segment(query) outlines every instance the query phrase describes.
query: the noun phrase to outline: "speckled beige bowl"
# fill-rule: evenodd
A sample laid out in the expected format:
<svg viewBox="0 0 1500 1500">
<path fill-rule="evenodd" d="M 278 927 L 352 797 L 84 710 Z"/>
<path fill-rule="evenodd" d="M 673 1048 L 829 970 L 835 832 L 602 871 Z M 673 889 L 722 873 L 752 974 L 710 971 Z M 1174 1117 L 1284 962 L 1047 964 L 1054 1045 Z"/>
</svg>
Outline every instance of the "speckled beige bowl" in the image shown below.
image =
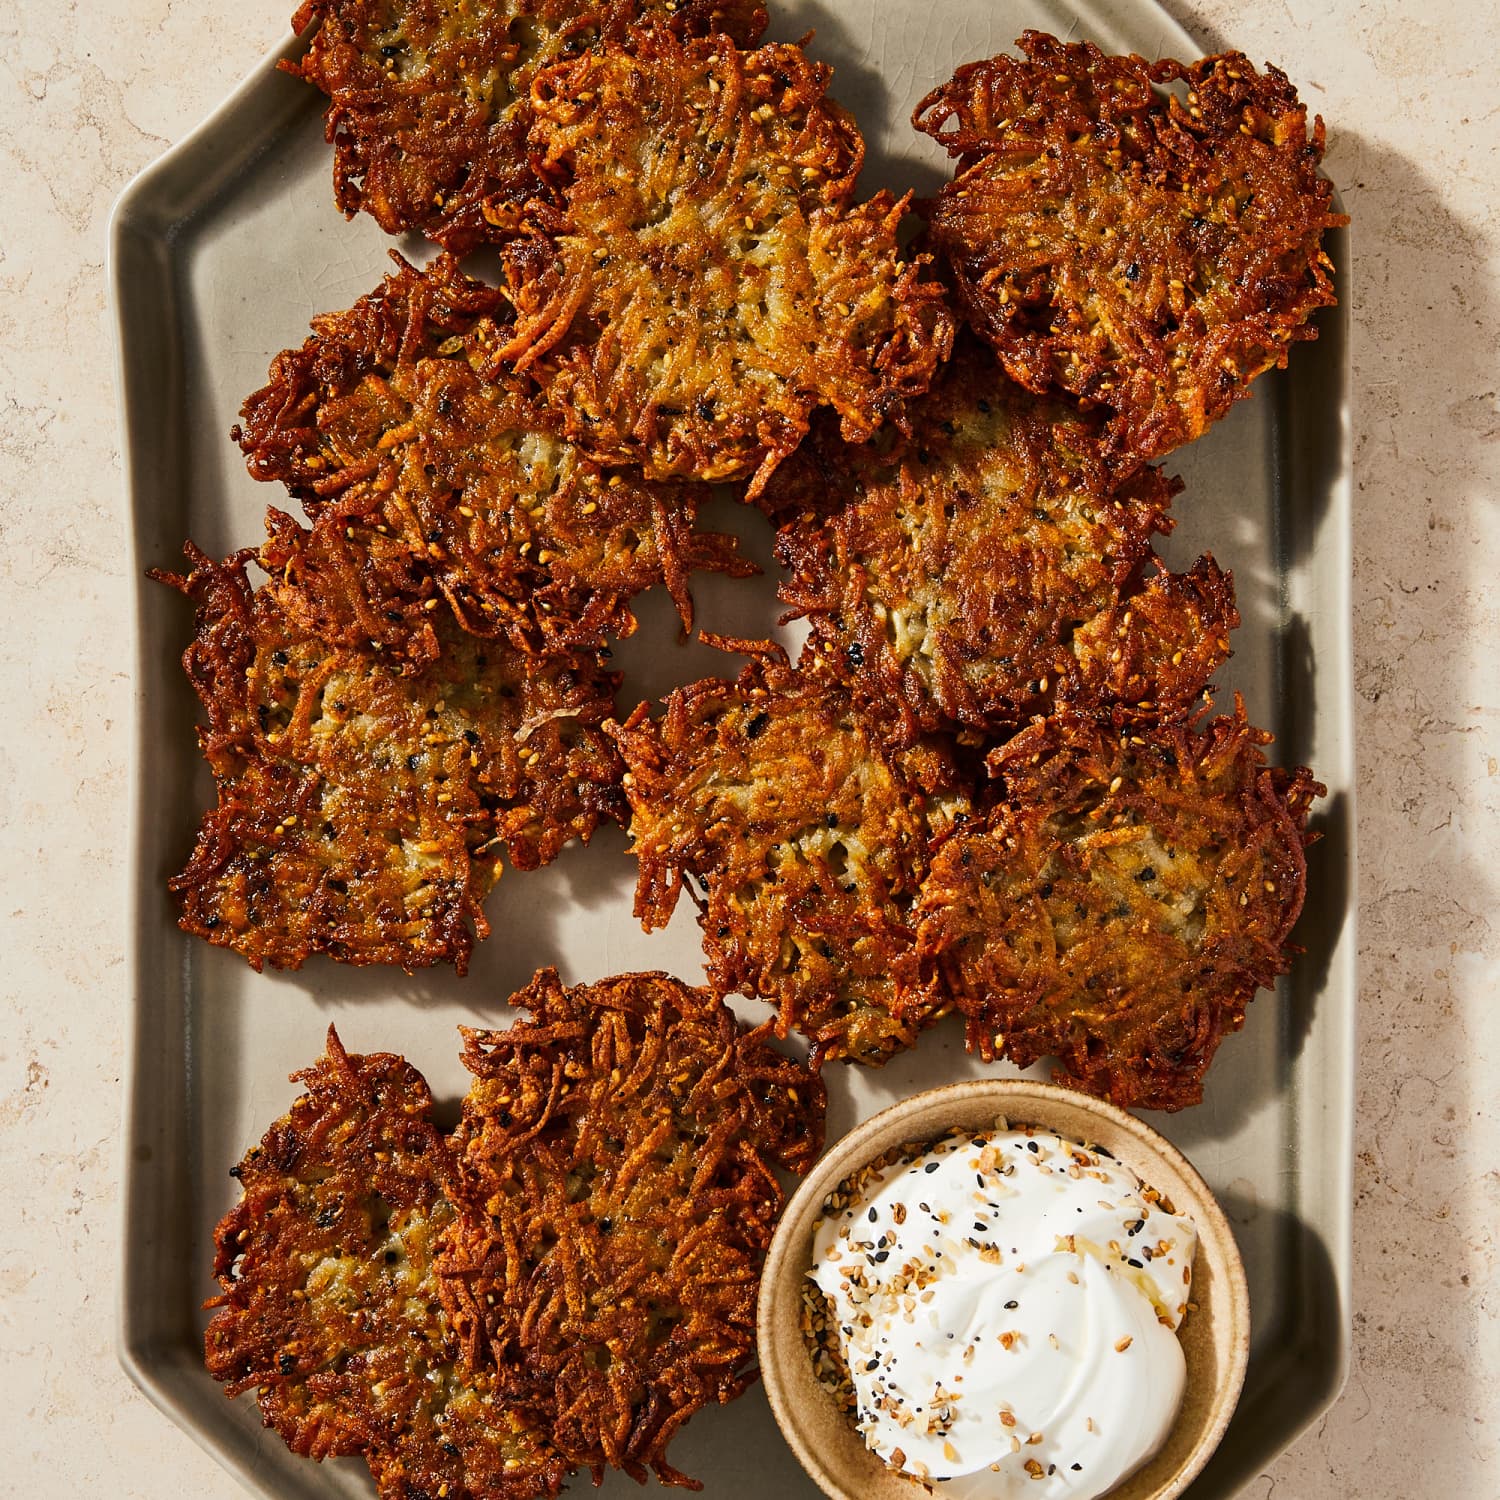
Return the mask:
<svg viewBox="0 0 1500 1500">
<path fill-rule="evenodd" d="M 1003 1116 L 1012 1126 L 1033 1125 L 1108 1150 L 1193 1219 L 1200 1236 L 1191 1285 L 1194 1306 L 1179 1330 L 1188 1369 L 1183 1407 L 1161 1453 L 1109 1494 L 1111 1500 L 1169 1500 L 1182 1492 L 1207 1462 L 1226 1429 L 1243 1385 L 1249 1346 L 1249 1306 L 1243 1266 L 1230 1227 L 1208 1188 L 1184 1157 L 1155 1130 L 1118 1108 L 1063 1088 L 1024 1079 L 967 1081 L 915 1095 L 871 1118 L 835 1144 L 809 1174 L 783 1215 L 765 1266 L 759 1298 L 759 1359 L 766 1392 L 783 1435 L 810 1476 L 832 1500 L 919 1500 L 926 1487 L 890 1471 L 874 1456 L 815 1375 L 801 1329 L 802 1289 L 811 1264 L 813 1227 L 825 1199 L 842 1181 L 881 1153 L 907 1142 L 936 1140 L 952 1127 L 983 1130 Z"/>
</svg>

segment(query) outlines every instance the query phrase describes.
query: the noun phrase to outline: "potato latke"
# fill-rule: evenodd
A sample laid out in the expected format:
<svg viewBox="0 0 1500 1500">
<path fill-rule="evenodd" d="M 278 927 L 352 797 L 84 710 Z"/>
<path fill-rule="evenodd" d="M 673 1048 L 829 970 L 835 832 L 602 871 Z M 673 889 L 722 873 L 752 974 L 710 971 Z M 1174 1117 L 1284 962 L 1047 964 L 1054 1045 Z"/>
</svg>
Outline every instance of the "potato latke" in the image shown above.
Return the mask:
<svg viewBox="0 0 1500 1500">
<path fill-rule="evenodd" d="M 390 1053 L 351 1057 L 330 1028 L 325 1058 L 294 1078 L 308 1089 L 234 1170 L 243 1196 L 215 1230 L 215 1274 L 222 1288 L 204 1340 L 207 1369 L 233 1396 L 255 1387 L 264 1419 L 294 1451 L 316 1458 L 363 1455 L 385 1500 L 443 1494 L 450 1500 L 531 1500 L 558 1493 L 568 1468 L 539 1430 L 518 1409 L 496 1402 L 488 1379 L 463 1370 L 460 1349 L 443 1311 L 433 1265 L 439 1239 L 451 1221 L 452 1156 L 447 1142 L 430 1122 L 431 1095 L 419 1073 Z"/>
<path fill-rule="evenodd" d="M 703 485 L 647 482 L 633 471 L 605 474 L 562 437 L 514 371 L 491 368 L 495 344 L 506 336 L 507 305 L 503 295 L 462 273 L 450 257 L 441 257 L 424 271 L 400 262 L 379 288 L 346 311 L 316 318 L 312 338 L 275 358 L 268 384 L 247 398 L 235 434 L 257 479 L 282 481 L 328 534 L 320 549 L 359 585 L 338 590 L 355 614 L 326 614 L 308 621 L 342 644 L 362 645 L 373 638 L 396 650 L 413 650 L 438 599 L 471 634 L 505 634 L 517 647 L 595 646 L 636 629 L 629 600 L 640 591 L 665 582 L 686 625 L 692 623 L 688 572 L 704 567 L 742 576 L 755 570 L 736 555 L 734 538 L 695 532 L 692 519 L 709 494 Z"/>
<path fill-rule="evenodd" d="M 1304 827 L 1311 801 L 1324 792 L 1308 770 L 1268 768 L 1261 749 L 1271 736 L 1250 726 L 1239 706 L 1199 730 L 1181 725 L 1118 734 L 1088 721 L 1039 721 L 990 755 L 1002 796 L 983 822 L 961 830 L 937 853 L 919 905 L 921 955 L 944 975 L 967 1022 L 970 1042 L 987 1060 L 1003 1054 L 1023 1068 L 1048 1054 L 1059 1058 L 1070 1080 L 1123 1106 L 1175 1109 L 1200 1101 L 1204 1074 L 1223 1036 L 1239 1028 L 1257 988 L 1270 987 L 1291 962 L 1289 935 L 1302 906 L 1305 888 Z"/>
<path fill-rule="evenodd" d="M 1228 633 L 1238 622 L 1231 578 L 1206 556 L 1183 576 L 1166 571 L 1151 552 L 1151 537 L 1171 529 L 1166 511 L 1177 485 L 1148 467 L 1122 485 L 1114 479 L 1097 424 L 1010 384 L 984 348 L 966 344 L 914 412 L 910 439 L 853 448 L 817 434 L 779 473 L 764 498 L 783 517 L 777 553 L 792 572 L 781 590 L 794 615 L 810 618 L 816 652 L 886 719 L 899 704 L 911 732 L 961 726 L 1002 734 L 1055 706 L 1120 719 L 1166 719 L 1191 711 L 1229 651 Z"/>
<path fill-rule="evenodd" d="M 781 1034 L 793 1027 L 814 1040 L 814 1060 L 849 1058 L 876 1064 L 912 1042 L 943 1009 L 938 987 L 920 981 L 911 962 L 911 914 L 934 837 L 949 828 L 966 806 L 951 748 L 940 739 L 924 739 L 893 752 L 840 683 L 773 658 L 749 664 L 736 682 L 706 679 L 671 694 L 659 720 L 641 705 L 619 732 L 639 875 L 635 911 L 648 929 L 666 925 L 685 882 L 699 909 L 710 985 L 718 992 L 762 997 L 778 1007 Z"/>
<path fill-rule="evenodd" d="M 926 389 L 950 345 L 952 326 L 939 286 L 921 279 L 922 263 L 899 250 L 896 233 L 906 205 L 884 192 L 861 204 L 852 201 L 864 146 L 852 117 L 825 95 L 831 71 L 788 44 L 742 53 L 723 38 L 684 42 L 655 30 L 541 73 L 534 84 L 532 141 L 556 195 L 556 209 L 536 205 L 533 236 L 505 246 L 508 286 L 518 310 L 514 338 L 498 354 L 535 377 L 568 436 L 606 464 L 640 462 L 649 476 L 749 480 L 752 495 L 801 439 L 813 410 L 832 407 L 847 438 L 862 441 L 887 420 L 901 421 L 907 399 Z"/>
<path fill-rule="evenodd" d="M 314 951 L 351 963 L 393 963 L 411 969 L 447 961 L 463 971 L 475 937 L 489 932 L 480 904 L 500 873 L 501 854 L 520 870 L 546 864 L 573 838 L 585 839 L 620 806 L 618 758 L 599 726 L 612 711 L 617 679 L 586 654 L 537 659 L 441 625 L 435 657 L 419 667 L 390 660 L 377 651 L 334 647 L 297 627 L 273 590 L 251 588 L 245 552 L 217 564 L 189 544 L 187 576 L 158 574 L 196 603 L 196 632 L 183 663 L 208 715 L 199 740 L 217 783 L 218 804 L 204 819 L 188 867 L 169 883 L 182 905 L 182 928 L 240 952 L 252 965 L 296 968 Z"/>
<path fill-rule="evenodd" d="M 475 1075 L 455 1140 L 465 1208 L 446 1237 L 440 1264 L 445 1303 L 478 1368 L 495 1371 L 498 1383 L 528 1409 L 546 1413 L 549 1436 L 570 1462 L 586 1468 L 613 1465 L 644 1481 L 649 1466 L 667 1483 L 689 1483 L 664 1458 L 671 1436 L 700 1406 L 732 1400 L 750 1382 L 759 1271 L 785 1199 L 775 1168 L 804 1172 L 822 1150 L 824 1087 L 809 1070 L 769 1046 L 766 1027 L 749 1032 L 718 999 L 665 974 L 634 974 L 567 989 L 545 969 L 513 1000 L 534 1016 L 503 1031 L 466 1031 L 465 1063 Z"/>
<path fill-rule="evenodd" d="M 1037 392 L 1061 391 L 1110 409 L 1110 439 L 1121 461 L 1156 459 L 1206 430 L 1264 369 L 1285 363 L 1290 342 L 1315 337 L 1310 315 L 1334 301 L 1323 231 L 1346 221 L 1330 209 L 1331 187 L 1316 171 L 1325 146 L 1322 120 L 1311 122 L 1286 76 L 1272 66 L 1263 74 L 1235 52 L 1191 64 L 1106 56 L 1094 46 L 1027 31 L 1019 41 L 1025 60 L 1004 56 L 969 64 L 919 104 L 913 122 L 961 159 L 958 174 L 930 206 L 929 237 L 950 271 L 963 310 L 1018 382 Z M 1167 92 L 1185 84 L 1185 99 Z"/>
<path fill-rule="evenodd" d="M 655 24 L 691 35 L 727 33 L 742 45 L 753 45 L 765 27 L 765 12 L 752 0 L 305 0 L 291 21 L 295 31 L 312 35 L 303 60 L 283 65 L 330 96 L 325 135 L 334 148 L 334 199 L 346 217 L 364 209 L 390 234 L 416 230 L 459 254 L 508 231 L 528 198 L 543 188 L 527 155 L 531 84 L 538 70 L 598 43 L 601 37 L 621 38 Z"/>
</svg>

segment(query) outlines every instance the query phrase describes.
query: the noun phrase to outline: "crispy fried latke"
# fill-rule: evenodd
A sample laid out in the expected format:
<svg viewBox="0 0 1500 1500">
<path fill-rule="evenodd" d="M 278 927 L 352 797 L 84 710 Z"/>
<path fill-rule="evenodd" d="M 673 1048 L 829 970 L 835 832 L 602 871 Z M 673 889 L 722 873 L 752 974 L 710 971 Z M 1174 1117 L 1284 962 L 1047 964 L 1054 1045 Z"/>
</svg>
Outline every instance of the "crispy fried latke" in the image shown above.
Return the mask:
<svg viewBox="0 0 1500 1500">
<path fill-rule="evenodd" d="M 641 704 L 619 732 L 639 872 L 635 911 L 649 931 L 668 922 L 685 881 L 700 913 L 709 982 L 716 992 L 755 995 L 777 1005 L 780 1034 L 792 1027 L 812 1038 L 815 1066 L 830 1057 L 876 1064 L 915 1041 L 919 1031 L 943 1012 L 940 991 L 918 979 L 913 962 L 911 914 L 934 837 L 947 830 L 965 807 L 950 749 L 939 739 L 923 739 L 901 752 L 890 750 L 841 684 L 773 658 L 749 664 L 735 683 L 709 678 L 672 693 L 659 720 Z"/>
<path fill-rule="evenodd" d="M 275 358 L 268 384 L 247 398 L 235 434 L 257 479 L 283 481 L 327 534 L 319 549 L 346 579 L 332 599 L 303 588 L 300 603 L 310 609 L 340 601 L 356 608 L 355 616 L 327 609 L 307 622 L 330 639 L 357 646 L 372 640 L 401 651 L 439 599 L 472 634 L 504 634 L 519 646 L 593 646 L 635 630 L 630 598 L 665 582 L 687 627 L 692 622 L 688 572 L 701 567 L 743 576 L 755 569 L 737 555 L 735 538 L 695 532 L 693 518 L 710 493 L 704 485 L 644 481 L 636 470 L 606 475 L 561 436 L 512 370 L 489 368 L 496 341 L 506 336 L 504 296 L 461 272 L 449 256 L 422 271 L 397 258 L 397 271 L 349 310 L 316 318 L 312 338 Z"/>
<path fill-rule="evenodd" d="M 607 464 L 641 462 L 649 475 L 751 480 L 751 496 L 804 434 L 811 411 L 830 406 L 849 440 L 863 440 L 886 420 L 902 421 L 906 399 L 925 390 L 951 343 L 952 322 L 937 284 L 921 280 L 922 259 L 902 255 L 895 234 L 907 205 L 884 192 L 863 203 L 852 202 L 864 145 L 851 115 L 825 96 L 831 71 L 789 44 L 742 53 L 723 38 L 686 42 L 656 31 L 624 47 L 605 47 L 537 76 L 532 140 L 557 191 L 557 206 L 535 205 L 535 234 L 505 247 L 507 281 L 518 311 L 514 337 L 498 353 L 536 378 L 570 437 Z"/>
<path fill-rule="evenodd" d="M 1069 1081 L 1121 1105 L 1174 1110 L 1201 1100 L 1203 1077 L 1223 1036 L 1241 1027 L 1249 1000 L 1288 968 L 1294 951 L 1287 942 L 1305 897 L 1305 824 L 1311 800 L 1325 792 L 1307 769 L 1268 769 L 1261 748 L 1271 737 L 1249 725 L 1239 704 L 1200 730 L 1181 725 L 1120 733 L 1087 721 L 1040 720 L 991 754 L 1004 797 L 983 822 L 962 830 L 938 852 L 921 897 L 919 944 L 924 960 L 937 965 L 967 1019 L 970 1044 L 988 1060 L 1003 1053 L 1021 1067 L 1049 1054 L 1060 1059 Z"/>
<path fill-rule="evenodd" d="M 218 805 L 206 815 L 187 868 L 169 883 L 182 905 L 181 927 L 240 953 L 254 966 L 298 967 L 311 952 L 326 952 L 347 963 L 396 963 L 409 969 L 450 961 L 463 973 L 475 936 L 489 932 L 480 904 L 500 873 L 501 852 L 520 870 L 546 864 L 572 838 L 586 839 L 620 808 L 619 761 L 599 725 L 612 711 L 617 678 L 586 653 L 537 659 L 439 624 L 433 659 L 419 666 L 389 660 L 379 651 L 333 647 L 298 626 L 270 589 L 253 590 L 246 573 L 249 551 L 217 564 L 188 543 L 188 575 L 154 574 L 196 603 L 196 632 L 183 663 L 208 715 L 198 737 L 217 783 Z"/>
<path fill-rule="evenodd" d="M 297 33 L 313 32 L 305 58 L 283 66 L 329 95 L 325 134 L 335 149 L 335 200 L 346 217 L 365 209 L 389 234 L 415 230 L 461 254 L 505 232 L 526 200 L 541 188 L 527 155 L 531 82 L 538 70 L 596 44 L 601 37 L 625 38 L 647 25 L 661 25 L 688 35 L 727 33 L 742 45 L 753 45 L 765 28 L 766 14 L 754 0 L 392 0 L 305 0 L 291 22 Z"/>
<path fill-rule="evenodd" d="M 205 1336 L 206 1366 L 233 1396 L 255 1387 L 263 1417 L 296 1452 L 314 1457 L 364 1455 L 388 1500 L 442 1494 L 453 1500 L 531 1500 L 558 1492 L 568 1467 L 522 1412 L 495 1399 L 489 1378 L 463 1369 L 460 1346 L 444 1313 L 433 1265 L 439 1238 L 454 1216 L 448 1195 L 454 1167 L 448 1144 L 430 1122 L 431 1093 L 418 1073 L 394 1055 L 350 1056 L 330 1027 L 325 1058 L 293 1079 L 308 1089 L 234 1170 L 244 1194 L 215 1230 L 215 1273 L 223 1292 L 207 1305 L 216 1310 Z"/>
<path fill-rule="evenodd" d="M 1200 434 L 1265 370 L 1285 364 L 1290 343 L 1315 337 L 1310 315 L 1335 301 L 1322 235 L 1347 219 L 1331 211 L 1331 186 L 1316 172 L 1325 146 L 1322 121 L 1311 123 L 1286 76 L 1272 66 L 1263 75 L 1237 52 L 1206 58 L 1195 64 L 1105 56 L 1095 46 L 1027 31 L 1019 41 L 1026 60 L 1003 56 L 967 65 L 919 104 L 913 122 L 962 160 L 957 175 L 930 206 L 929 237 L 951 273 L 963 310 L 1018 382 L 1037 392 L 1062 391 L 1111 409 L 1110 438 L 1119 455 L 1151 461 Z M 1165 90 L 1185 83 L 1186 103 Z"/>
<path fill-rule="evenodd" d="M 445 1307 L 473 1362 L 523 1407 L 546 1412 L 549 1436 L 571 1463 L 616 1466 L 643 1480 L 652 1468 L 664 1482 L 699 1487 L 666 1462 L 667 1443 L 697 1408 L 733 1399 L 749 1383 L 759 1271 L 785 1199 L 774 1168 L 804 1172 L 822 1151 L 824 1090 L 814 1073 L 770 1046 L 766 1028 L 744 1029 L 720 1000 L 662 973 L 633 974 L 567 989 L 548 968 L 512 1000 L 534 1016 L 504 1031 L 466 1031 L 465 1063 L 475 1075 L 455 1140 L 465 1210 L 446 1235 L 438 1265 Z"/>
<path fill-rule="evenodd" d="M 989 352 L 967 340 L 934 389 L 914 410 L 910 439 L 852 447 L 820 432 L 783 467 L 762 499 L 779 516 L 778 557 L 791 571 L 780 592 L 794 615 L 810 618 L 815 650 L 885 716 L 899 703 L 912 731 L 962 725 L 1001 733 L 1060 703 L 1080 711 L 1123 718 L 1172 718 L 1189 711 L 1229 652 L 1228 631 L 1238 624 L 1231 577 L 1205 556 L 1184 576 L 1168 572 L 1151 551 L 1151 537 L 1171 530 L 1166 508 L 1179 485 L 1149 467 L 1116 486 L 1097 424 L 1014 386 L 995 367 Z"/>
</svg>

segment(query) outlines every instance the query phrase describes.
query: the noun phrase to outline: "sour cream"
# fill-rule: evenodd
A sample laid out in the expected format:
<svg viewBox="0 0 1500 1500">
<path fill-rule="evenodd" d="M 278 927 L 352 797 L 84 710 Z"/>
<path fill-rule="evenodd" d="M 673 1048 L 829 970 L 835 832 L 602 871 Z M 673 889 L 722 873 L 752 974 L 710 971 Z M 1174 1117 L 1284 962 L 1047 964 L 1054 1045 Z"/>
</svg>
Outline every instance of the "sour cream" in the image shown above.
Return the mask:
<svg viewBox="0 0 1500 1500">
<path fill-rule="evenodd" d="M 857 1424 L 869 1447 L 891 1466 L 958 1500 L 1091 1500 L 1119 1484 L 1160 1449 L 1179 1410 L 1186 1366 L 1176 1331 L 1187 1309 L 1197 1232 L 1187 1218 L 1167 1212 L 1137 1177 L 1111 1157 L 1043 1131 L 999 1130 L 948 1138 L 914 1157 L 870 1169 L 852 1184 L 849 1198 L 819 1222 L 811 1277 L 825 1297 L 854 1392 Z"/>
</svg>

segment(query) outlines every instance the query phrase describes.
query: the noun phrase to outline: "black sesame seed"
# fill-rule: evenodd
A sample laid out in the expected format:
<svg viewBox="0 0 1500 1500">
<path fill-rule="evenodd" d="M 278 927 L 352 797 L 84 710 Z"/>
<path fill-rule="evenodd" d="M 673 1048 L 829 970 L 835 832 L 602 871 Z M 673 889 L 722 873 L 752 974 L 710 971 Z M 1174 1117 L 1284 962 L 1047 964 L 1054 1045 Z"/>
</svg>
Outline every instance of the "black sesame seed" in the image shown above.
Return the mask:
<svg viewBox="0 0 1500 1500">
<path fill-rule="evenodd" d="M 874 1223 L 877 1219 L 877 1212 L 876 1208 L 872 1206 L 868 1211 L 868 1215 L 867 1216 L 870 1222 Z"/>
<path fill-rule="evenodd" d="M 1018 1300 L 1013 1299 L 1006 1302 L 1004 1305 L 1007 1310 L 1013 1310 L 1018 1308 L 1019 1304 Z"/>
<path fill-rule="evenodd" d="M 1080 1463 L 1075 1462 L 1070 1466 L 1073 1472 L 1081 1472 L 1082 1468 Z"/>
<path fill-rule="evenodd" d="M 939 1167 L 939 1162 L 931 1162 L 924 1167 L 924 1171 L 929 1174 L 937 1171 Z"/>
<path fill-rule="evenodd" d="M 879 1360 L 878 1358 L 872 1358 L 866 1363 L 865 1368 L 867 1372 L 872 1372 L 878 1368 Z"/>
<path fill-rule="evenodd" d="M 1035 1141 L 1029 1141 L 1027 1144 L 1027 1148 L 1031 1153 L 1039 1153 L 1039 1144 Z"/>
</svg>

